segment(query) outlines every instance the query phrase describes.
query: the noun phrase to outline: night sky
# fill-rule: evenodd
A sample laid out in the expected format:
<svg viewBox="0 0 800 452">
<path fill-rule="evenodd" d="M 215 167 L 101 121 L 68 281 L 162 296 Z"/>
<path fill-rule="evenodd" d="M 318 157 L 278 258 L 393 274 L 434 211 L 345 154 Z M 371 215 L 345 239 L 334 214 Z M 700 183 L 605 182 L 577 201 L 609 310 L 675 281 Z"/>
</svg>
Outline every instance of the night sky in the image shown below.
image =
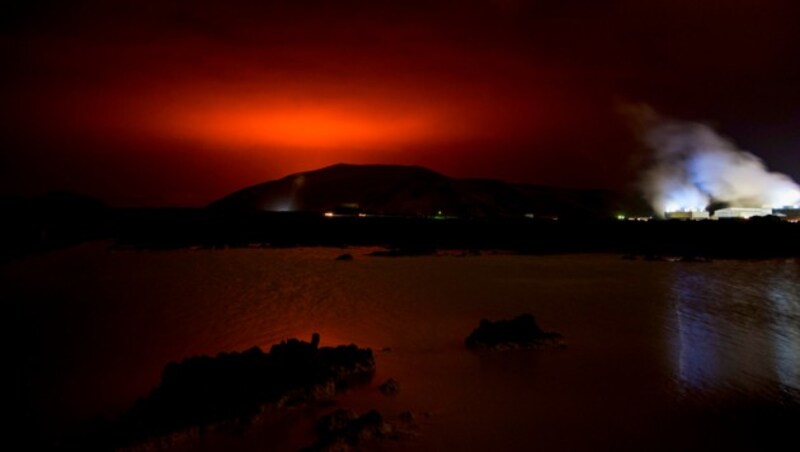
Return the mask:
<svg viewBox="0 0 800 452">
<path fill-rule="evenodd" d="M 763 158 L 770 168 L 800 179 L 800 12 L 797 1 L 760 0 L 728 1 L 673 0 L 565 1 L 404 1 L 393 4 L 377 1 L 97 1 L 28 1 L 5 7 L 0 20 L 0 195 L 27 195 L 65 189 L 95 196 L 114 205 L 203 205 L 240 187 L 338 162 L 417 164 L 457 177 L 483 177 L 549 185 L 625 189 L 634 185 L 643 157 L 621 110 L 642 102 L 671 117 L 709 122 L 741 146 Z"/>
</svg>

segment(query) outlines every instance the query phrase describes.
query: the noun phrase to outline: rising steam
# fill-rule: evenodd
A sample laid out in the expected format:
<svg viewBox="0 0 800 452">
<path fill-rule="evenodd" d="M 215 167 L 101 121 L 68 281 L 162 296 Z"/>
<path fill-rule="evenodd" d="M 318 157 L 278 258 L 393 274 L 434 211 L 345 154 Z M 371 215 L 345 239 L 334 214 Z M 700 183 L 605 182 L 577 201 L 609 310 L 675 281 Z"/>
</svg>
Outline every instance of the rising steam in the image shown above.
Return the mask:
<svg viewBox="0 0 800 452">
<path fill-rule="evenodd" d="M 776 208 L 800 204 L 800 186 L 786 175 L 768 171 L 763 162 L 753 154 L 739 149 L 729 140 L 721 136 L 706 124 L 669 120 L 655 116 L 651 113 L 645 121 L 641 121 L 644 142 L 654 151 L 653 166 L 646 172 L 643 184 L 644 193 L 657 213 L 680 211 L 704 211 L 712 202 L 725 203 L 733 207 L 765 207 Z"/>
</svg>

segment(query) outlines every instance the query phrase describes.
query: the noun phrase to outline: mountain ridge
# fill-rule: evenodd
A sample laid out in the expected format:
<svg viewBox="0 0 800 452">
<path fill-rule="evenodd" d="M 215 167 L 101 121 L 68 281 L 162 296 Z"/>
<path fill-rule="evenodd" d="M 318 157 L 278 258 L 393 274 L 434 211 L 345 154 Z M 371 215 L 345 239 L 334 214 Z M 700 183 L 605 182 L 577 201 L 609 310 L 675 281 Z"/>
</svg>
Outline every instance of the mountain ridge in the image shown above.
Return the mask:
<svg viewBox="0 0 800 452">
<path fill-rule="evenodd" d="M 330 166 L 288 175 L 281 178 L 253 185 L 232 193 L 210 204 L 211 209 L 242 211 L 290 211 L 319 212 L 341 210 L 357 211 L 369 214 L 405 216 L 512 217 L 528 216 L 597 218 L 612 216 L 621 211 L 650 212 L 644 202 L 636 197 L 600 189 L 559 188 L 529 184 L 516 184 L 494 179 L 472 178 L 452 178 L 424 167 L 384 164 L 362 165 L 340 163 Z"/>
</svg>

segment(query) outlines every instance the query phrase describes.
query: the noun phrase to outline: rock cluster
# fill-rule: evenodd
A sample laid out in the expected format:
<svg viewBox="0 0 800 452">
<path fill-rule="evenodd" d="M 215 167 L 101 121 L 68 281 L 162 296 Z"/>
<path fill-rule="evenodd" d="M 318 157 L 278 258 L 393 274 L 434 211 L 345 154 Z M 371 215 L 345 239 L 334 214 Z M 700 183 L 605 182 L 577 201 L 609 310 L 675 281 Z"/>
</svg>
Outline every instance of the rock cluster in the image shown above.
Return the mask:
<svg viewBox="0 0 800 452">
<path fill-rule="evenodd" d="M 503 349 L 530 348 L 544 346 L 564 346 L 562 335 L 555 332 L 545 332 L 538 325 L 533 315 L 529 314 L 523 314 L 511 320 L 501 320 L 494 322 L 485 319 L 481 320 L 479 326 L 465 339 L 465 345 L 471 349 Z"/>
<path fill-rule="evenodd" d="M 160 384 L 146 397 L 138 401 L 128 412 L 109 424 L 104 432 L 95 432 L 94 438 L 105 438 L 111 448 L 155 441 L 181 433 L 209 429 L 226 422 L 245 423 L 255 418 L 268 405 L 279 407 L 332 399 L 338 390 L 357 384 L 369 382 L 376 371 L 373 351 L 352 345 L 332 347 L 319 347 L 319 337 L 316 333 L 310 342 L 292 339 L 276 344 L 266 353 L 257 347 L 241 352 L 219 354 L 215 357 L 199 356 L 168 364 L 163 371 Z"/>
<path fill-rule="evenodd" d="M 336 451 L 369 450 L 380 447 L 380 443 L 387 440 L 400 440 L 415 437 L 417 427 L 414 421 L 414 414 L 409 411 L 402 413 L 395 418 L 387 420 L 376 410 L 369 411 L 359 416 L 356 412 L 348 409 L 338 409 L 318 420 L 316 427 L 318 441 L 306 451 L 324 451 L 329 452 Z"/>
</svg>

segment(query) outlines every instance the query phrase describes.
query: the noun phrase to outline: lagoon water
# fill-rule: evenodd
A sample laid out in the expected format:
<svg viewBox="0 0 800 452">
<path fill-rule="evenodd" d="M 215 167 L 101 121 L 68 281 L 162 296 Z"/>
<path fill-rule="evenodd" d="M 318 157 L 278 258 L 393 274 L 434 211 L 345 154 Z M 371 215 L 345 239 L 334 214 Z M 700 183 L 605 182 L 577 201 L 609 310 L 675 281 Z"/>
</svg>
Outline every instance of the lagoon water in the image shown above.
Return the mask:
<svg viewBox="0 0 800 452">
<path fill-rule="evenodd" d="M 786 426 L 797 425 L 800 402 L 800 261 L 784 260 L 695 263 L 629 261 L 614 255 L 527 256 L 496 254 L 384 258 L 367 256 L 369 249 L 310 248 L 149 251 L 111 251 L 108 243 L 93 243 L 9 263 L 0 268 L 0 293 L 12 346 L 20 420 L 32 432 L 59 432 L 98 413 L 117 414 L 156 385 L 165 363 L 193 355 L 268 346 L 288 337 L 308 338 L 319 331 L 323 345 L 354 343 L 375 349 L 378 372 L 372 384 L 343 394 L 337 404 L 360 411 L 375 408 L 390 417 L 408 409 L 418 413 L 418 437 L 384 445 L 391 450 L 664 449 L 760 449 L 793 436 Z M 509 318 L 524 312 L 534 313 L 543 328 L 563 333 L 568 348 L 476 354 L 465 349 L 462 341 L 482 318 Z M 187 450 L 295 450 L 312 442 L 311 423 L 324 409 L 293 410 L 277 422 L 258 424 L 242 435 L 210 437 L 180 447 Z M 375 387 L 390 376 L 399 379 L 402 391 L 395 397 L 383 397 Z M 355 255 L 354 261 L 334 261 L 344 251 Z"/>
</svg>

